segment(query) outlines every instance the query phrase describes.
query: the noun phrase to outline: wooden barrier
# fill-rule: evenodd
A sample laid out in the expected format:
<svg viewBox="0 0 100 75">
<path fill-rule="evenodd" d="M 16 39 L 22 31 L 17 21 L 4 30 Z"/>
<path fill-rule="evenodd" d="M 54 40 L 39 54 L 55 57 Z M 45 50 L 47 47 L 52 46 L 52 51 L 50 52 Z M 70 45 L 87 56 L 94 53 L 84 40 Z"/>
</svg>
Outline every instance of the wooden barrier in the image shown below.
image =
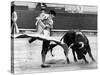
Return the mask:
<svg viewBox="0 0 100 75">
<path fill-rule="evenodd" d="M 75 29 L 90 30 L 96 30 L 97 28 L 97 14 L 85 14 L 71 13 L 57 13 L 56 18 L 54 20 L 54 29 L 61 29 L 62 31 L 62 29 L 66 30 L 71 29 Z M 36 28 L 35 24 L 36 20 L 35 18 L 39 15 L 40 12 L 39 11 L 29 10 L 16 10 L 18 14 L 18 19 L 17 23 L 19 28 L 24 29 L 35 29 Z"/>
</svg>

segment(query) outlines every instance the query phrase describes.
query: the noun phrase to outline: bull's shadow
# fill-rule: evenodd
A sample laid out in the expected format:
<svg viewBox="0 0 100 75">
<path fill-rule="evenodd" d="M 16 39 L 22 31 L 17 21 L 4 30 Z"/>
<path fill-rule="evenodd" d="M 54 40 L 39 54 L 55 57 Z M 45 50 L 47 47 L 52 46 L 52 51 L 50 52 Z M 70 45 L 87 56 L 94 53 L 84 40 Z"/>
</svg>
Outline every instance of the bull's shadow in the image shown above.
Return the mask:
<svg viewBox="0 0 100 75">
<path fill-rule="evenodd" d="M 50 66 L 52 67 L 56 67 L 54 68 L 63 67 L 72 68 L 73 66 L 73 69 L 92 69 L 97 68 L 97 64 L 94 62 L 93 61 L 89 63 L 88 64 L 83 61 L 78 62 L 76 63 L 77 62 L 72 62 L 69 64 L 65 61 L 67 60 L 61 59 L 56 60 L 58 59 L 52 59 L 47 61 L 46 60 L 46 64 L 52 65 Z M 49 68 L 50 68 L 50 67 L 49 66 Z"/>
</svg>

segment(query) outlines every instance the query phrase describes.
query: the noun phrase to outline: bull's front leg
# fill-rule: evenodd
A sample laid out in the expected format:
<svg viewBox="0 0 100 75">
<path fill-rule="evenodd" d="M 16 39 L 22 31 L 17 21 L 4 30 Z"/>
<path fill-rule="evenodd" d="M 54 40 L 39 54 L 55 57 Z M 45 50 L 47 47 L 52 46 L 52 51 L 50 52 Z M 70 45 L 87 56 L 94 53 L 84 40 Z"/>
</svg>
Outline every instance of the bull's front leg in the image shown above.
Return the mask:
<svg viewBox="0 0 100 75">
<path fill-rule="evenodd" d="M 76 50 L 72 49 L 73 57 L 75 62 L 77 62 L 77 60 L 75 55 L 75 51 Z"/>
<path fill-rule="evenodd" d="M 67 63 L 70 64 L 70 59 L 69 61 L 68 54 L 69 50 L 67 44 L 65 44 L 65 43 L 61 45 L 64 50 L 64 52 L 66 59 Z"/>
<path fill-rule="evenodd" d="M 66 51 L 64 51 L 64 52 L 66 59 L 67 63 L 70 64 L 70 61 L 67 55 Z"/>
<path fill-rule="evenodd" d="M 91 49 L 89 45 L 89 43 L 86 47 L 87 50 L 89 55 L 93 62 L 94 61 L 96 60 L 94 59 L 93 56 L 91 52 Z"/>
<path fill-rule="evenodd" d="M 85 55 L 83 58 L 83 60 L 86 62 L 84 63 L 89 63 L 86 59 Z"/>
</svg>

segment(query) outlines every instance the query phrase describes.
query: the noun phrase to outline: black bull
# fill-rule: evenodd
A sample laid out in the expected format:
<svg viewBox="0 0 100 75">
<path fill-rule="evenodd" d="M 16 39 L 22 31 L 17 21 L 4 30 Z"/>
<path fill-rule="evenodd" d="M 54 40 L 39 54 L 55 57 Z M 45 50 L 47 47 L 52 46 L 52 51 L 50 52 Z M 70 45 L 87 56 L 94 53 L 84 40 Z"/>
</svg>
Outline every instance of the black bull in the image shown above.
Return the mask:
<svg viewBox="0 0 100 75">
<path fill-rule="evenodd" d="M 75 51 L 77 55 L 77 58 L 80 59 L 78 60 L 83 59 L 87 64 L 88 62 L 85 57 L 86 54 L 88 53 L 90 57 L 93 61 L 95 61 L 92 55 L 91 50 L 89 43 L 89 41 L 87 37 L 80 31 L 70 31 L 66 32 L 66 33 L 62 38 L 61 40 L 63 40 L 63 42 L 67 44 L 69 48 L 70 47 L 72 49 L 73 57 L 74 57 L 74 61 L 77 62 L 76 56 L 75 55 Z M 49 48 L 51 50 L 51 54 L 53 49 L 53 48 L 58 45 L 56 44 L 51 44 Z M 68 60 L 68 57 L 67 58 Z"/>
</svg>

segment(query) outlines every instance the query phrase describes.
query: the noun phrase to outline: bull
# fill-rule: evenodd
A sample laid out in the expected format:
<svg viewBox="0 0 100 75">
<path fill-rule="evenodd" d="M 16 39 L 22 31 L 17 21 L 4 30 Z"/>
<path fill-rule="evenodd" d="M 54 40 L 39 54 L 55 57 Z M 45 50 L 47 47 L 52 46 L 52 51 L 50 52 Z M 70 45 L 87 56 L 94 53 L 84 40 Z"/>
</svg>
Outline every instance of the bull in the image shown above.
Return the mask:
<svg viewBox="0 0 100 75">
<path fill-rule="evenodd" d="M 68 45 L 68 47 L 72 49 L 73 57 L 75 62 L 77 62 L 77 59 L 78 57 L 79 61 L 81 59 L 83 59 L 87 64 L 88 62 L 86 58 L 85 55 L 88 53 L 93 62 L 94 61 L 96 60 L 93 58 L 93 56 L 91 52 L 91 48 L 90 47 L 88 38 L 85 36 L 85 34 L 80 31 L 73 31 L 75 30 L 66 32 L 66 34 L 61 38 L 61 42 L 62 41 Z M 51 51 L 51 55 L 52 53 L 52 51 L 55 46 L 57 46 L 57 44 L 50 44 L 49 49 Z M 76 58 L 75 52 L 77 54 L 77 58 Z M 52 55 L 52 56 L 53 56 L 54 55 Z M 68 58 L 68 57 L 67 56 L 67 58 Z"/>
</svg>

